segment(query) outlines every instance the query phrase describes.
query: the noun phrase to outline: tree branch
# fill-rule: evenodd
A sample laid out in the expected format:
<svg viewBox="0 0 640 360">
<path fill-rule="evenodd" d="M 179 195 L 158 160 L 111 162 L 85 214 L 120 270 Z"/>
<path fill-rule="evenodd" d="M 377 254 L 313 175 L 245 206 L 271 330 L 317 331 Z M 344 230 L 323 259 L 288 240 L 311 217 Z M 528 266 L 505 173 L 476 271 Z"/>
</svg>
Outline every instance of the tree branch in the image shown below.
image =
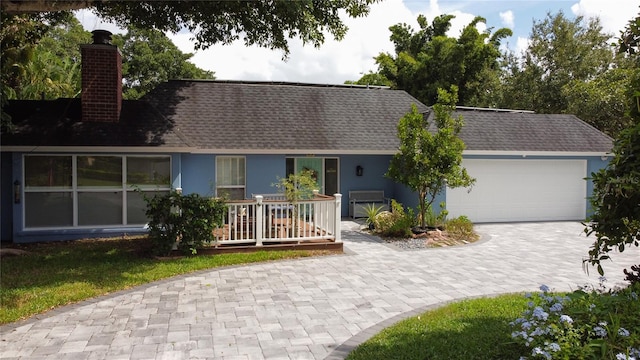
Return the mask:
<svg viewBox="0 0 640 360">
<path fill-rule="evenodd" d="M 80 0 L 62 1 L 40 0 L 5 0 L 0 2 L 0 6 L 3 12 L 14 15 L 22 14 L 46 12 L 69 11 L 93 7 L 98 0 Z"/>
</svg>

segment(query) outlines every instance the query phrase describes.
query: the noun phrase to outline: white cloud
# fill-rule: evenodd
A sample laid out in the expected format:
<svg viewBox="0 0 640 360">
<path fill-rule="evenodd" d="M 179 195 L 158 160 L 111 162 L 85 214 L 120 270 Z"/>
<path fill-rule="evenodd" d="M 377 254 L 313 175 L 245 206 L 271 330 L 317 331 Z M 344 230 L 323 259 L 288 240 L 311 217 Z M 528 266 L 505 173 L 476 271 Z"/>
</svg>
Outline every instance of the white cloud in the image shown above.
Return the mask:
<svg viewBox="0 0 640 360">
<path fill-rule="evenodd" d="M 519 55 L 523 54 L 527 50 L 529 46 L 530 40 L 529 38 L 522 37 L 518 37 L 516 43 L 515 54 Z"/>
<path fill-rule="evenodd" d="M 389 38 L 389 26 L 403 22 L 410 23 L 415 29 L 417 15 L 408 10 L 402 0 L 389 0 L 372 5 L 370 14 L 364 18 L 351 19 L 345 16 L 343 20 L 350 30 L 342 41 L 336 41 L 329 35 L 319 50 L 308 45 L 304 47 L 299 39 L 290 40 L 290 55 L 286 62 L 282 61 L 282 52 L 265 49 L 254 46 L 246 48 L 241 40 L 229 45 L 215 45 L 206 50 L 198 51 L 192 59 L 195 64 L 203 69 L 215 71 L 217 79 L 288 81 L 339 84 L 347 80 L 358 80 L 364 73 L 377 70 L 374 59 L 380 52 L 393 52 L 393 46 Z M 168 35 L 183 52 L 194 52 L 188 34 Z"/>
<path fill-rule="evenodd" d="M 83 26 L 85 30 L 89 31 L 98 30 L 107 30 L 113 33 L 122 34 L 126 33 L 126 31 L 115 24 L 110 22 L 105 21 L 97 17 L 93 12 L 89 10 L 84 9 L 75 12 L 75 16 L 80 22 Z"/>
<path fill-rule="evenodd" d="M 637 0 L 610 0 L 606 1 L 600 0 L 581 0 L 573 5 L 571 9 L 574 15 L 580 15 L 587 18 L 597 16 L 600 18 L 604 31 L 611 33 L 615 36 L 619 35 L 621 30 L 625 28 L 629 20 L 636 17 L 640 8 Z"/>
<path fill-rule="evenodd" d="M 512 11 L 508 10 L 509 11 L 501 12 L 499 13 L 500 19 L 501 19 L 504 26 L 509 28 L 512 29 L 515 27 L 514 19 L 514 15 Z"/>
<path fill-rule="evenodd" d="M 419 2 L 420 8 L 416 8 L 414 0 L 387 0 L 371 5 L 369 16 L 355 19 L 344 16 L 343 20 L 349 29 L 343 41 L 336 41 L 329 35 L 319 50 L 308 45 L 304 47 L 299 39 L 290 40 L 290 55 L 286 62 L 281 59 L 284 53 L 254 46 L 246 47 L 241 39 L 228 45 L 217 44 L 205 50 L 194 51 L 193 42 L 189 33 L 167 34 L 171 39 L 183 52 L 194 53 L 191 61 L 202 69 L 214 71 L 218 79 L 243 80 L 287 81 L 332 84 L 340 84 L 347 80 L 357 80 L 365 73 L 378 70 L 373 58 L 382 52 L 394 52 L 393 45 L 389 38 L 389 26 L 399 23 L 406 23 L 417 29 L 416 18 L 420 12 L 431 22 L 435 16 L 440 15 L 444 12 L 455 15 L 448 36 L 458 37 L 463 27 L 473 20 L 477 14 L 472 14 L 456 9 L 440 9 L 439 0 L 431 0 L 427 3 Z M 113 24 L 101 21 L 92 12 L 84 11 L 76 14 L 87 30 L 104 29 L 119 33 L 125 32 Z M 487 29 L 486 23 L 478 23 L 479 32 Z M 407 7 L 407 3 L 414 6 L 413 11 Z"/>
</svg>

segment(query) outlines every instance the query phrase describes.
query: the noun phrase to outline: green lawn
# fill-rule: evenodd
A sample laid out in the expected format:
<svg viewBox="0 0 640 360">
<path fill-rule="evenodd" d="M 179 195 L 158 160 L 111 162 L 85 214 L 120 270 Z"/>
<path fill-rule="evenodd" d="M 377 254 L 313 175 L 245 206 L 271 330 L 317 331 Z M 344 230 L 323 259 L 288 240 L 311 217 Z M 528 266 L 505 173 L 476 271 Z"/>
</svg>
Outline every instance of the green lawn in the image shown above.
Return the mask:
<svg viewBox="0 0 640 360">
<path fill-rule="evenodd" d="M 28 251 L 29 255 L 2 258 L 0 265 L 0 324 L 12 322 L 38 314 L 59 306 L 79 301 L 161 279 L 198 270 L 224 266 L 305 257 L 330 253 L 314 251 L 266 251 L 244 254 L 229 254 L 210 256 L 197 256 L 166 260 L 158 260 L 149 256 L 150 242 L 147 238 L 132 238 L 130 239 L 86 240 L 70 242 L 45 243 L 26 245 L 20 248 Z"/>
<path fill-rule="evenodd" d="M 512 342 L 511 335 L 512 329 L 509 324 L 527 308 L 527 300 L 519 293 L 491 298 L 472 299 L 450 304 L 413 318 L 406 319 L 382 331 L 358 347 L 348 356 L 346 360 L 399 359 L 405 360 L 418 359 L 422 360 L 483 359 L 517 359 L 527 351 L 521 346 Z"/>
</svg>

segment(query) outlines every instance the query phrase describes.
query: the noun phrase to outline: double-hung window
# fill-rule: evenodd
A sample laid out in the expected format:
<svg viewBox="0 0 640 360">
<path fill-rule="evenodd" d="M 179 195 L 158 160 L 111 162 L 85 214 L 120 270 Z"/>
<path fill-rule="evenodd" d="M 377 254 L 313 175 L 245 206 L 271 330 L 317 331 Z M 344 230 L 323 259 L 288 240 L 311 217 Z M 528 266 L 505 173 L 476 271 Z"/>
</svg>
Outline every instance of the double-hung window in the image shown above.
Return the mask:
<svg viewBox="0 0 640 360">
<path fill-rule="evenodd" d="M 216 196 L 225 198 L 231 200 L 236 200 L 245 199 L 246 176 L 245 157 L 219 156 L 216 159 Z"/>
<path fill-rule="evenodd" d="M 171 169 L 169 156 L 152 156 L 94 155 L 24 155 L 25 190 L 25 228 L 86 227 L 107 226 L 142 225 L 147 222 L 145 213 L 146 207 L 144 196 L 150 197 L 157 193 L 167 193 L 170 189 Z"/>
</svg>

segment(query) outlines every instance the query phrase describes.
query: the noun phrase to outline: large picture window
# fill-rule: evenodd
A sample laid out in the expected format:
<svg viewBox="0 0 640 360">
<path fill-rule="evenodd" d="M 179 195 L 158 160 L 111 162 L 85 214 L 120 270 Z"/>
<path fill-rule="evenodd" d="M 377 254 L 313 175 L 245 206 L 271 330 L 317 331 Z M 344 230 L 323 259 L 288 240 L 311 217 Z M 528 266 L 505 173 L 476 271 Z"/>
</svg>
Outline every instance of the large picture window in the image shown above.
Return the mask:
<svg viewBox="0 0 640 360">
<path fill-rule="evenodd" d="M 216 195 L 231 200 L 245 199 L 245 193 L 246 179 L 245 175 L 246 171 L 245 166 L 245 157 L 237 157 L 221 156 L 216 158 Z"/>
<path fill-rule="evenodd" d="M 144 196 L 152 196 L 156 193 L 168 193 L 171 185 L 171 162 L 169 156 L 80 155 L 24 155 L 25 228 L 43 228 L 142 225 L 146 223 Z"/>
</svg>

